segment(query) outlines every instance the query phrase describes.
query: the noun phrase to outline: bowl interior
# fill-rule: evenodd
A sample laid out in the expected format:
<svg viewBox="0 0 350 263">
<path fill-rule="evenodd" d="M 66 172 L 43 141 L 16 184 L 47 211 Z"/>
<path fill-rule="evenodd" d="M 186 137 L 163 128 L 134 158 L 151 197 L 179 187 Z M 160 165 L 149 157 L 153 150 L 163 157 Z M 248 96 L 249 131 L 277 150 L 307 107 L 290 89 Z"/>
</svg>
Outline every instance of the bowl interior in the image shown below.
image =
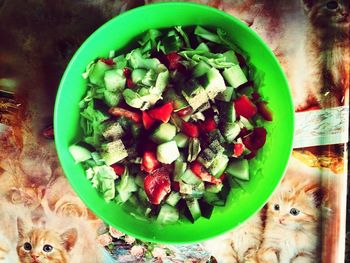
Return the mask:
<svg viewBox="0 0 350 263">
<path fill-rule="evenodd" d="M 279 183 L 285 170 L 291 152 L 294 123 L 291 96 L 285 76 L 273 54 L 260 38 L 250 29 L 246 25 L 229 15 L 209 7 L 190 3 L 162 3 L 141 7 L 125 13 L 111 20 L 96 31 L 80 48 L 72 59 L 62 79 L 56 100 L 54 118 L 55 140 L 59 158 L 65 173 L 73 188 L 86 205 L 98 216 L 106 222 L 118 229 L 143 240 L 165 243 L 185 243 L 201 241 L 221 234 L 237 226 L 249 218 L 263 206 Z M 225 208 L 215 208 L 210 220 L 201 218 L 194 224 L 187 222 L 182 222 L 172 225 L 162 226 L 156 223 L 136 219 L 115 203 L 106 203 L 94 189 L 86 178 L 82 167 L 75 164 L 68 150 L 68 146 L 76 141 L 80 132 L 79 121 L 79 108 L 78 103 L 85 92 L 85 82 L 81 76 L 89 62 L 99 57 L 107 57 L 110 50 L 119 50 L 127 47 L 131 40 L 145 31 L 152 28 L 164 28 L 176 25 L 201 25 L 213 27 L 220 27 L 229 33 L 231 39 L 249 56 L 250 64 L 254 65 L 262 78 L 260 92 L 269 102 L 269 106 L 273 112 L 274 121 L 267 125 L 268 134 L 267 143 L 255 161 L 251 162 L 251 169 L 254 173 L 249 182 L 244 182 L 232 190 Z"/>
</svg>

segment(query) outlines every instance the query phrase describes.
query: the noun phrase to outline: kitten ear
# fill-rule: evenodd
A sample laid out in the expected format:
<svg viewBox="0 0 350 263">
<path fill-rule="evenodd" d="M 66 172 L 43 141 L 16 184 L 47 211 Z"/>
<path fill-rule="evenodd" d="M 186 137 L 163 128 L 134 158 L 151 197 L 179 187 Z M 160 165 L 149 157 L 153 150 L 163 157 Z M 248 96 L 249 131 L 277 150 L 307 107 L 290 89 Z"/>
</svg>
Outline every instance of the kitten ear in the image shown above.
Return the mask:
<svg viewBox="0 0 350 263">
<path fill-rule="evenodd" d="M 62 240 L 64 241 L 64 245 L 67 250 L 70 251 L 72 249 L 76 242 L 78 233 L 77 232 L 76 228 L 73 228 L 69 229 L 62 234 L 61 235 Z"/>
<path fill-rule="evenodd" d="M 316 207 L 320 207 L 320 206 L 325 199 L 326 195 L 326 193 L 325 189 L 318 184 L 311 184 L 305 187 L 305 193 L 309 194 L 314 199 L 315 205 Z"/>
<path fill-rule="evenodd" d="M 314 0 L 301 0 L 302 4 L 303 5 L 305 10 L 308 11 L 311 9 L 314 3 Z"/>
<path fill-rule="evenodd" d="M 25 236 L 26 230 L 25 225 L 23 221 L 19 216 L 17 219 L 17 228 L 18 236 L 19 238 L 23 238 Z"/>
</svg>

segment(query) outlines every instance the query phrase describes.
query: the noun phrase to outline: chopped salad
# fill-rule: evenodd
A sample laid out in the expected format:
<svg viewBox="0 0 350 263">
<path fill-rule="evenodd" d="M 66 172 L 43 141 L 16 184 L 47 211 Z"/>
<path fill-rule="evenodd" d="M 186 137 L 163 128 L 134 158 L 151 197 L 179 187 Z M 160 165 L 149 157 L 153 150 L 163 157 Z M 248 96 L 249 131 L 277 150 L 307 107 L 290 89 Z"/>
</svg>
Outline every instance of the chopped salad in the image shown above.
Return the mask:
<svg viewBox="0 0 350 263">
<path fill-rule="evenodd" d="M 224 206 L 229 192 L 235 180 L 249 180 L 249 162 L 265 144 L 267 132 L 263 125 L 265 121 L 272 121 L 272 115 L 265 101 L 260 97 L 257 86 L 252 80 L 252 69 L 248 64 L 244 55 L 229 39 L 223 30 L 217 29 L 215 33 L 201 26 L 187 27 L 175 27 L 162 30 L 152 29 L 142 35 L 136 48 L 125 54 L 110 52 L 109 57 L 96 59 L 89 64 L 83 76 L 87 81 L 87 91 L 80 103 L 80 123 L 83 133 L 82 140 L 68 148 L 77 163 L 82 163 L 88 179 L 106 201 L 111 201 L 131 207 L 134 215 L 140 218 L 155 218 L 161 224 L 175 223 L 180 219 L 187 218 L 193 222 L 202 217 L 209 218 L 215 206 Z"/>
</svg>

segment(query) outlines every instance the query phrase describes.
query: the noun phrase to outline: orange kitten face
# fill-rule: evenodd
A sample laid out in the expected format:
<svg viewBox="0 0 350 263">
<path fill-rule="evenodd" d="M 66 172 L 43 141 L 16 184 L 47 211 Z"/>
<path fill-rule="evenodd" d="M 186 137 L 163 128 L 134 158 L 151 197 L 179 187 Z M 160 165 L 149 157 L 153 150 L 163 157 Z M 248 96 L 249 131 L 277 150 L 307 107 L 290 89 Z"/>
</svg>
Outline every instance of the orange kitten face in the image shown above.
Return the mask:
<svg viewBox="0 0 350 263">
<path fill-rule="evenodd" d="M 318 186 L 314 184 L 304 184 L 303 186 L 297 185 L 284 185 L 282 184 L 280 188 L 268 202 L 268 217 L 272 219 L 275 224 L 291 229 L 301 229 L 314 226 L 317 223 L 319 215 L 319 210 L 316 196 L 319 190 Z"/>
<path fill-rule="evenodd" d="M 328 29 L 349 30 L 350 20 L 350 0 L 303 0 L 305 9 L 313 25 L 319 28 Z"/>
<path fill-rule="evenodd" d="M 34 228 L 27 232 L 22 221 L 19 218 L 18 222 L 18 226 L 19 240 L 17 246 L 17 252 L 21 263 L 64 263 L 69 262 L 68 257 L 68 253 L 74 245 L 77 237 L 77 231 L 74 229 L 70 229 L 66 231 L 62 234 L 57 233 L 56 231 L 44 229 Z"/>
</svg>

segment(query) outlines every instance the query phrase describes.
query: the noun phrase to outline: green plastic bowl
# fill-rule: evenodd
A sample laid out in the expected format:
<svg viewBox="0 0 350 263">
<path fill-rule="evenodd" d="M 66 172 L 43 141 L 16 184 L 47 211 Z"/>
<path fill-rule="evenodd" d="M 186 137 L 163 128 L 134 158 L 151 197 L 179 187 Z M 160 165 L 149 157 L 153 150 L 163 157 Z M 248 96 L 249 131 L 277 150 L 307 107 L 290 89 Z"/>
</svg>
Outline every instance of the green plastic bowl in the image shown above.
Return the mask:
<svg viewBox="0 0 350 263">
<path fill-rule="evenodd" d="M 60 161 L 64 171 L 74 190 L 88 207 L 100 218 L 117 229 L 142 240 L 163 243 L 186 243 L 202 241 L 216 236 L 234 228 L 245 221 L 260 209 L 266 202 L 278 185 L 283 175 L 291 153 L 294 127 L 294 114 L 290 92 L 286 78 L 274 55 L 265 43 L 246 25 L 237 19 L 225 13 L 206 6 L 190 3 L 176 3 L 172 2 L 148 5 L 131 10 L 114 18 L 102 26 L 87 39 L 72 58 L 62 78 L 56 100 L 54 118 L 55 141 Z M 88 181 L 81 165 L 76 165 L 68 150 L 69 146 L 77 140 L 81 131 L 79 125 L 79 108 L 78 104 L 85 92 L 86 82 L 81 76 L 88 64 L 93 60 L 99 57 L 107 57 L 110 50 L 117 50 L 128 47 L 133 39 L 149 29 L 171 27 L 177 25 L 200 25 L 212 27 L 220 27 L 228 32 L 233 41 L 248 55 L 250 63 L 255 67 L 263 78 L 262 85 L 259 91 L 268 101 L 273 113 L 274 120 L 266 126 L 268 132 L 267 141 L 263 149 L 251 163 L 252 175 L 250 181 L 241 183 L 231 191 L 226 207 L 216 207 L 210 219 L 201 218 L 193 224 L 189 222 L 180 222 L 176 224 L 161 226 L 154 221 L 150 222 L 139 220 L 132 216 L 120 206 L 112 202 L 106 203 Z"/>
</svg>

